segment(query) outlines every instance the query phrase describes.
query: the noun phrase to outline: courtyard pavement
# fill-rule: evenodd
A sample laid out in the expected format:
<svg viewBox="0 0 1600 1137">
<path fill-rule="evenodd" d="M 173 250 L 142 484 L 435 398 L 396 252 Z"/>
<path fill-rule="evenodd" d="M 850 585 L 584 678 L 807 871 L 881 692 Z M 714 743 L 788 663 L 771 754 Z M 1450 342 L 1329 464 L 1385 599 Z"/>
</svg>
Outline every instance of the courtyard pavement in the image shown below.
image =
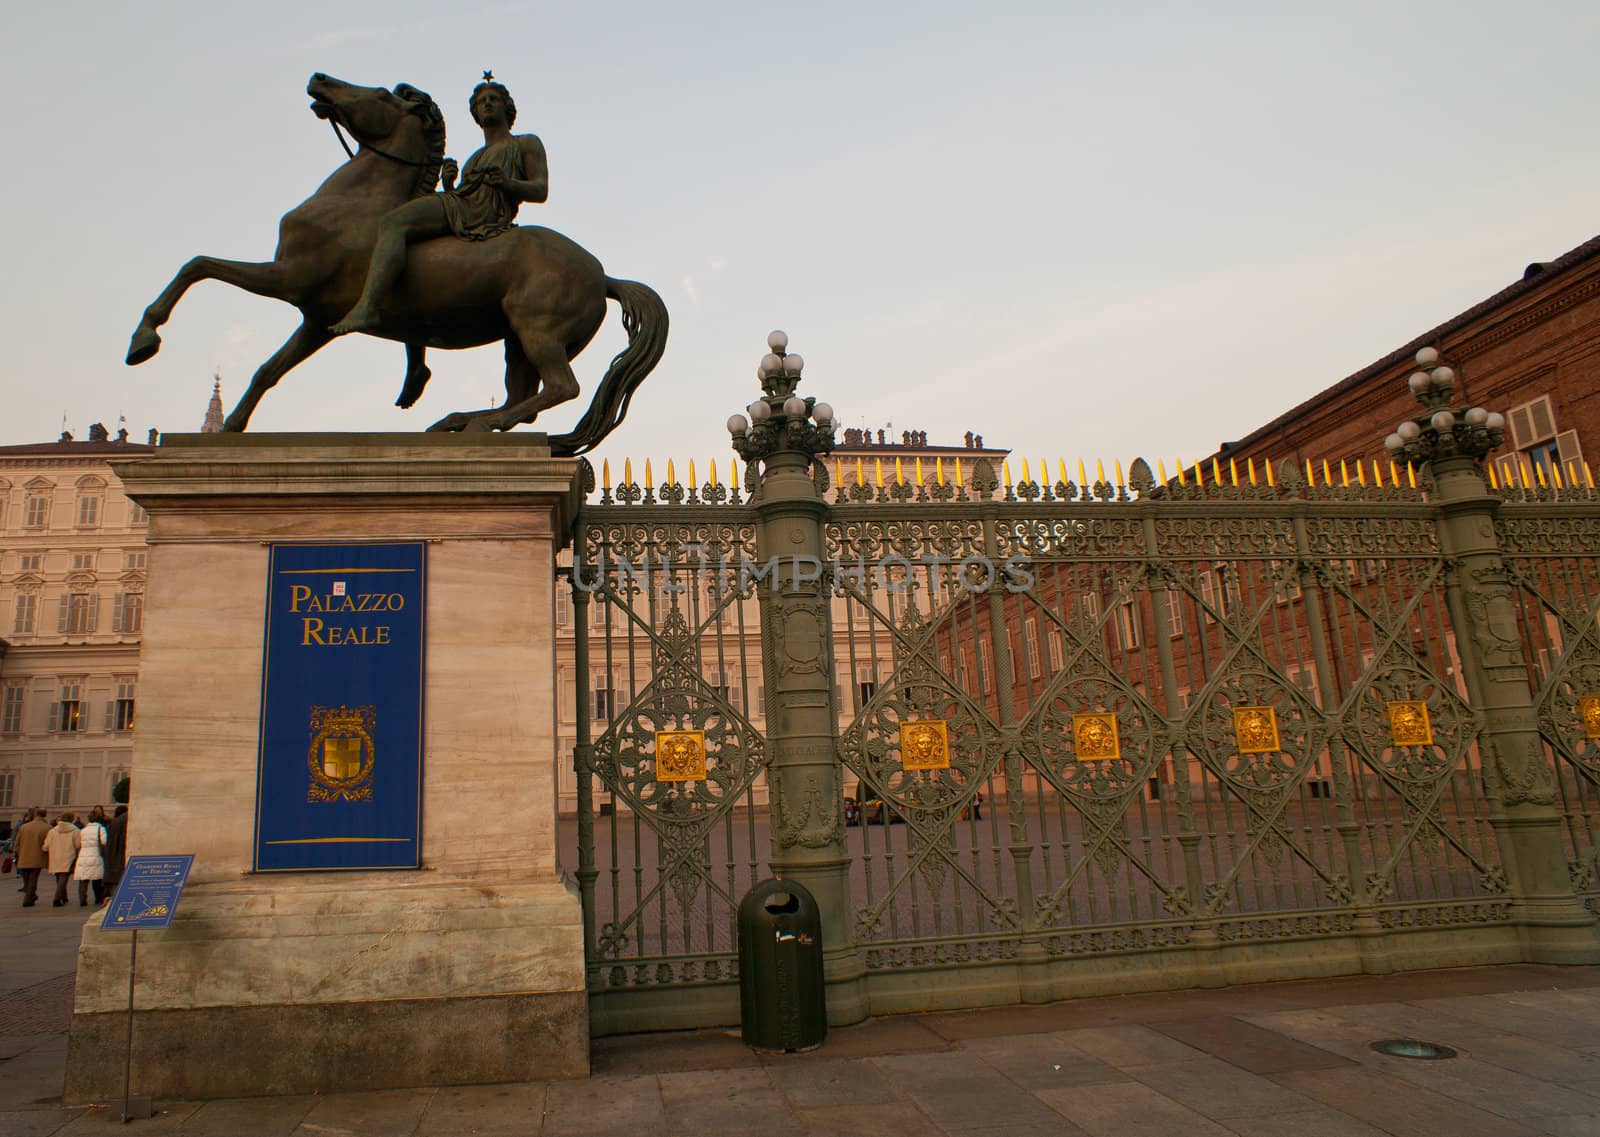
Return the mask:
<svg viewBox="0 0 1600 1137">
<path fill-rule="evenodd" d="M 821 1049 L 797 1056 L 756 1055 L 727 1030 L 598 1039 L 588 1080 L 158 1104 L 158 1116 L 122 1126 L 115 1106 L 65 1108 L 60 1104 L 74 952 L 85 909 L 20 908 L 11 877 L 0 879 L 0 1137 L 123 1133 L 258 1137 L 408 1137 L 418 1135 L 581 1137 L 704 1134 L 708 1137 L 878 1137 L 1229 1137 L 1495 1137 L 1600 1135 L 1600 967 L 1509 966 L 1255 985 L 1216 990 L 1085 999 L 1040 1006 L 888 1017 L 832 1032 Z M 1372 1040 L 1416 1037 L 1457 1048 L 1454 1060 L 1422 1061 L 1381 1056 L 1368 1049 Z"/>
</svg>

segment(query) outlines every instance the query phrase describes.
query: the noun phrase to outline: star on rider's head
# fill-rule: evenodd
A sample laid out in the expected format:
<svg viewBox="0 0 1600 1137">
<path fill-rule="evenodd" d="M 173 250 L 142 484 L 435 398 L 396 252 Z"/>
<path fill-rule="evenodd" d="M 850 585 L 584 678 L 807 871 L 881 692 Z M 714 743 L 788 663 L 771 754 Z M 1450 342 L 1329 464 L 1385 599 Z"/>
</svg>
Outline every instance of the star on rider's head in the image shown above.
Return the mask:
<svg viewBox="0 0 1600 1137">
<path fill-rule="evenodd" d="M 481 81 L 486 83 L 491 82 L 496 82 L 491 69 L 483 71 Z"/>
</svg>

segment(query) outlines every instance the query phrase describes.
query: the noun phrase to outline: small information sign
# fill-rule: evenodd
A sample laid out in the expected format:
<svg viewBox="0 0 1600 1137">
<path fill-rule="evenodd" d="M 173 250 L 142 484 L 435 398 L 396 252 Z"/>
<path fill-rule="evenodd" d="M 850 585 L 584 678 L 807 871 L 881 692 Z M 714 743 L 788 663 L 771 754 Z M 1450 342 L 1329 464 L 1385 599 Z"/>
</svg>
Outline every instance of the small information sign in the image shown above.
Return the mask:
<svg viewBox="0 0 1600 1137">
<path fill-rule="evenodd" d="M 130 857 L 102 925 L 106 929 L 138 929 L 170 926 L 194 858 L 192 854 Z"/>
</svg>

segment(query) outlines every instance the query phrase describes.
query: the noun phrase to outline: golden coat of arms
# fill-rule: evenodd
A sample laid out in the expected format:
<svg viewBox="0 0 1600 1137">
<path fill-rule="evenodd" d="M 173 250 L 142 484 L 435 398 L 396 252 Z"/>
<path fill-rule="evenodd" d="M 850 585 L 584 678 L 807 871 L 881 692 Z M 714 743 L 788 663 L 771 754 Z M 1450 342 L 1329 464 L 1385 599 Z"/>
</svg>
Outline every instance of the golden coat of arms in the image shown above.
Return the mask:
<svg viewBox="0 0 1600 1137">
<path fill-rule="evenodd" d="M 312 706 L 310 718 L 311 741 L 308 754 L 310 780 L 307 802 L 358 801 L 371 800 L 375 753 L 376 706 L 370 705 L 351 707 L 341 705 L 336 708 Z"/>
<path fill-rule="evenodd" d="M 899 725 L 899 741 L 902 769 L 906 771 L 948 769 L 950 765 L 946 720 L 940 719 L 902 721 Z"/>
<path fill-rule="evenodd" d="M 700 730 L 655 731 L 656 782 L 705 780 L 707 776 L 707 758 L 704 732 Z"/>
<path fill-rule="evenodd" d="M 1120 759 L 1120 744 L 1116 716 L 1109 713 L 1073 714 L 1073 739 L 1077 761 L 1105 761 Z"/>
<path fill-rule="evenodd" d="M 1590 695 L 1579 696 L 1578 704 L 1579 716 L 1584 728 L 1585 736 L 1591 739 L 1600 739 L 1600 695 Z"/>
<path fill-rule="evenodd" d="M 1281 748 L 1275 711 L 1271 706 L 1235 706 L 1232 713 L 1237 746 L 1240 754 L 1265 753 L 1278 752 Z"/>
<path fill-rule="evenodd" d="M 1392 701 L 1387 704 L 1392 744 L 1398 747 L 1433 745 L 1430 719 L 1426 703 L 1422 701 Z"/>
</svg>

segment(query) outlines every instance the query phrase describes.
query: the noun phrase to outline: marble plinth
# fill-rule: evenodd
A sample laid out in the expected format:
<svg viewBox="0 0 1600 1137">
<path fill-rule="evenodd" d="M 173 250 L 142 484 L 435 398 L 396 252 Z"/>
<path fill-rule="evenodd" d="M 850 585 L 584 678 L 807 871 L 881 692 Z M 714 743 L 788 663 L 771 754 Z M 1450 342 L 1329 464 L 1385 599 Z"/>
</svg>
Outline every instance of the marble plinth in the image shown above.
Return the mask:
<svg viewBox="0 0 1600 1137">
<path fill-rule="evenodd" d="M 540 435 L 168 435 L 154 457 L 118 469 L 131 497 L 151 512 L 149 570 L 138 694 L 128 852 L 197 854 L 174 927 L 139 934 L 134 1090 L 190 1098 L 573 1076 L 587 1073 L 588 1023 L 580 904 L 556 864 L 553 564 L 577 501 L 578 462 L 550 457 Z M 422 871 L 251 874 L 268 543 L 352 540 L 428 540 Z M 68 1062 L 67 1101 L 92 1100 L 120 1092 L 126 1023 L 128 934 L 91 924 L 84 931 Z"/>
</svg>

